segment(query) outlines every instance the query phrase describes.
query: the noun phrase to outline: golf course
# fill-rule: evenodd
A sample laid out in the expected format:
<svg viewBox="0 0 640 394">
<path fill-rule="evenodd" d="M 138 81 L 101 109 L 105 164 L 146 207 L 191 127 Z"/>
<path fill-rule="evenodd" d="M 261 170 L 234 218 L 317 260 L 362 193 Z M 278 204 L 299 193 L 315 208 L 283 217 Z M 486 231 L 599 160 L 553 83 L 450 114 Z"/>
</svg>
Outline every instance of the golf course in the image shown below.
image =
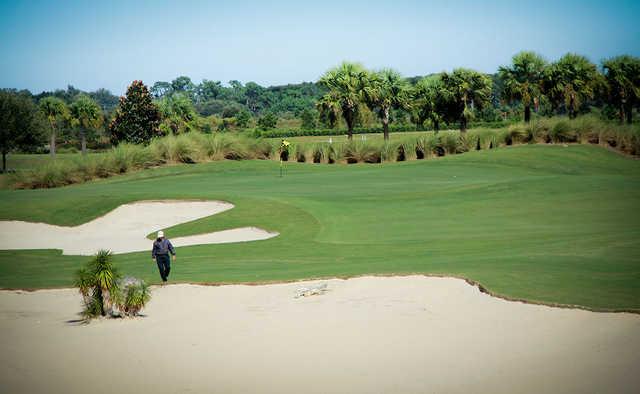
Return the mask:
<svg viewBox="0 0 640 394">
<path fill-rule="evenodd" d="M 432 159 L 376 165 L 286 163 L 281 177 L 277 160 L 228 161 L 166 166 L 71 186 L 42 190 L 0 190 L 0 219 L 75 226 L 107 214 L 122 204 L 147 200 L 215 200 L 233 203 L 236 207 L 222 213 L 164 229 L 169 239 L 241 227 L 253 226 L 281 234 L 273 239 L 243 243 L 181 247 L 173 281 L 183 283 L 222 284 L 283 282 L 316 278 L 418 274 L 459 277 L 477 283 L 493 295 L 536 303 L 576 306 L 597 311 L 640 311 L 640 211 L 640 161 L 597 146 L 556 144 L 506 147 Z M 0 250 L 0 288 L 34 289 L 71 287 L 73 274 L 87 257 L 62 255 L 60 250 Z M 158 279 L 147 252 L 116 254 L 114 260 L 121 269 L 154 284 Z"/>
<path fill-rule="evenodd" d="M 640 393 L 640 146 L 640 1 L 599 1 L 350 1 L 80 2 L 0 2 L 0 156 L 0 394 L 150 393 L 373 394 L 583 394 Z"/>
</svg>

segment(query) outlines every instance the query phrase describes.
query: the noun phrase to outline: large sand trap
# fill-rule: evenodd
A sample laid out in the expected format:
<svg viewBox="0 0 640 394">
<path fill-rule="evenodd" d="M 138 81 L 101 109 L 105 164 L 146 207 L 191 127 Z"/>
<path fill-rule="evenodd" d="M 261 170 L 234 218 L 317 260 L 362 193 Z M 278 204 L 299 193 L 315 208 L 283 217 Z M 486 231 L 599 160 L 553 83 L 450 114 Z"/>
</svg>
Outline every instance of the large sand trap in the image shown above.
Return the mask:
<svg viewBox="0 0 640 394">
<path fill-rule="evenodd" d="M 64 227 L 41 223 L 31 223 L 19 221 L 0 221 L 0 250 L 31 249 L 63 249 L 63 254 L 74 255 L 91 255 L 100 249 L 109 249 L 114 253 L 124 253 L 151 250 L 152 242 L 146 238 L 147 234 L 182 223 L 213 215 L 233 208 L 233 204 L 217 201 L 146 201 L 122 205 L 103 216 L 84 224 L 74 227 Z M 250 241 L 267 239 L 279 235 L 254 227 L 245 227 L 210 233 L 171 239 L 172 244 L 177 247 L 182 246 Z"/>
<path fill-rule="evenodd" d="M 203 392 L 238 393 L 258 392 L 271 393 L 605 393 L 638 392 L 640 387 L 640 316 L 623 313 L 615 314 L 556 308 L 505 301 L 483 293 L 459 279 L 415 277 L 369 278 L 329 281 L 327 294 L 295 299 L 295 292 L 303 283 L 257 286 L 229 286 L 215 287 L 178 285 L 156 288 L 143 318 L 120 320 L 100 320 L 85 326 L 69 323 L 80 309 L 80 296 L 73 290 L 45 290 L 32 293 L 0 292 L 0 392 L 21 393 L 113 392 L 128 393 L 148 392 L 161 393 Z"/>
</svg>

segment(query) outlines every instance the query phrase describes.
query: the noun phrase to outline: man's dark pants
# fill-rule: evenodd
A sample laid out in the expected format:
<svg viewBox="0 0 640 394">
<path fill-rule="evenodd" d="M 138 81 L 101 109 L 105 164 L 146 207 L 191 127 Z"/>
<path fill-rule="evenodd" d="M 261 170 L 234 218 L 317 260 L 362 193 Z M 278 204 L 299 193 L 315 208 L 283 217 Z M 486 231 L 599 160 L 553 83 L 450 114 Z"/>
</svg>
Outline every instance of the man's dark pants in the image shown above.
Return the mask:
<svg viewBox="0 0 640 394">
<path fill-rule="evenodd" d="M 158 255 L 156 256 L 156 260 L 160 274 L 162 280 L 166 282 L 170 272 L 170 257 L 167 253 L 166 255 Z"/>
</svg>

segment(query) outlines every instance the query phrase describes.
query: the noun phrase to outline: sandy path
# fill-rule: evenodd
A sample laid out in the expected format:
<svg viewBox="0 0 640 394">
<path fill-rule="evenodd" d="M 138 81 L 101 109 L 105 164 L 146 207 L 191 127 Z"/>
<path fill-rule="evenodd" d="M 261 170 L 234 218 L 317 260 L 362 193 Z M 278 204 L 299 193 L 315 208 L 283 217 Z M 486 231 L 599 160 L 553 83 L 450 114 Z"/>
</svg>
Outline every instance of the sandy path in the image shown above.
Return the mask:
<svg viewBox="0 0 640 394">
<path fill-rule="evenodd" d="M 151 250 L 152 241 L 146 239 L 146 235 L 163 229 L 219 213 L 233 208 L 233 204 L 217 201 L 146 201 L 122 205 L 103 216 L 76 227 L 65 227 L 46 224 L 17 221 L 0 221 L 0 250 L 33 249 L 62 249 L 65 255 L 91 255 L 100 249 L 109 249 L 115 253 L 124 253 Z M 245 227 L 204 234 L 177 238 L 171 240 L 175 247 L 193 245 L 252 241 L 271 238 L 277 235 L 255 227 Z"/>
<path fill-rule="evenodd" d="M 102 320 L 83 327 L 66 322 L 75 318 L 80 306 L 79 296 L 72 290 L 46 290 L 33 293 L 0 292 L 0 392 L 24 393 L 55 392 L 119 392 L 330 393 L 436 393 L 462 392 L 525 393 L 569 393 L 638 392 L 640 387 L 640 315 L 599 313 L 510 302 L 494 298 L 458 279 L 415 277 L 371 278 L 329 281 L 329 293 L 294 300 L 293 296 L 302 283 L 260 286 L 229 286 L 215 287 L 180 285 L 155 288 L 144 318 L 133 320 Z"/>
</svg>

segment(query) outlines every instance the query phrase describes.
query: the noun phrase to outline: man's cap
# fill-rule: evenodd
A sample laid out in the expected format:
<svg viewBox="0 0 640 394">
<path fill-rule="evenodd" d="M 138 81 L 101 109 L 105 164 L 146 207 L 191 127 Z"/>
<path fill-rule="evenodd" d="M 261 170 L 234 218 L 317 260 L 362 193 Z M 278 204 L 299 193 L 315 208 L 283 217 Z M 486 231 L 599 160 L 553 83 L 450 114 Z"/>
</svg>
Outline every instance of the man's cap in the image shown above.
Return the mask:
<svg viewBox="0 0 640 394">
<path fill-rule="evenodd" d="M 164 232 L 162 231 L 158 231 L 157 236 L 157 238 L 161 238 L 164 237 Z"/>
</svg>

